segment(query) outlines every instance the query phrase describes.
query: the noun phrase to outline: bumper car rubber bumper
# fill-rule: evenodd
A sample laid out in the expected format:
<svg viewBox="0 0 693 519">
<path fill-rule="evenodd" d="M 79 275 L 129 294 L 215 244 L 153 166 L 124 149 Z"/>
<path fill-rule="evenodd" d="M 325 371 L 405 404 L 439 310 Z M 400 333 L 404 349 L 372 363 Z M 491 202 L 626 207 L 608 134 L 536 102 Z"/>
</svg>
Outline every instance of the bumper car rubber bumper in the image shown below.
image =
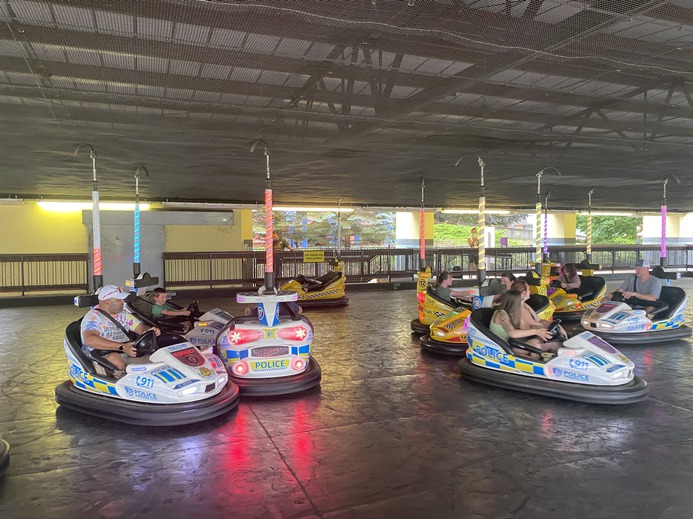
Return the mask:
<svg viewBox="0 0 693 519">
<path fill-rule="evenodd" d="M 467 342 L 461 343 L 454 343 L 438 341 L 431 338 L 429 334 L 420 337 L 420 344 L 422 349 L 429 352 L 446 355 L 460 357 L 465 356 L 468 346 Z"/>
<path fill-rule="evenodd" d="M 561 312 L 557 310 L 553 314 L 553 319 L 560 319 L 563 321 L 579 321 L 587 310 L 574 311 L 568 312 Z"/>
<path fill-rule="evenodd" d="M 311 356 L 308 366 L 305 371 L 295 375 L 289 375 L 284 377 L 268 378 L 241 378 L 230 374 L 229 377 L 231 381 L 238 385 L 242 396 L 273 396 L 289 394 L 305 391 L 319 385 L 321 378 L 321 368 L 318 362 Z"/>
<path fill-rule="evenodd" d="M 671 341 L 685 339 L 692 335 L 692 329 L 688 326 L 684 325 L 677 328 L 671 329 L 665 329 L 654 331 L 649 331 L 634 333 L 612 333 L 604 332 L 590 328 L 589 331 L 602 338 L 611 344 L 616 345 L 639 345 L 648 346 L 654 344 Z"/>
<path fill-rule="evenodd" d="M 419 319 L 415 319 L 411 321 L 411 328 L 413 332 L 417 334 L 422 335 L 428 334 L 430 330 L 430 326 L 428 325 L 423 324 Z"/>
<path fill-rule="evenodd" d="M 9 466 L 10 460 L 10 447 L 8 443 L 4 440 L 0 440 L 0 478 L 2 478 L 7 470 Z"/>
<path fill-rule="evenodd" d="M 646 381 L 639 377 L 634 377 L 632 381 L 626 384 L 618 386 L 594 386 L 543 379 L 509 373 L 476 366 L 466 357 L 459 361 L 460 369 L 462 376 L 470 380 L 491 386 L 534 394 L 559 398 L 593 404 L 629 404 L 641 401 L 647 397 L 649 389 Z"/>
<path fill-rule="evenodd" d="M 349 304 L 349 300 L 346 296 L 341 298 L 333 299 L 313 299 L 315 300 L 307 299 L 300 299 L 295 302 L 305 309 L 312 308 L 325 307 L 332 307 L 345 306 Z"/>
<path fill-rule="evenodd" d="M 239 388 L 231 382 L 227 383 L 219 394 L 200 401 L 172 404 L 155 404 L 136 402 L 90 393 L 75 387 L 69 379 L 55 388 L 55 401 L 63 407 L 98 417 L 135 425 L 154 426 L 174 426 L 190 424 L 214 418 L 226 413 L 237 407 L 239 402 Z"/>
</svg>

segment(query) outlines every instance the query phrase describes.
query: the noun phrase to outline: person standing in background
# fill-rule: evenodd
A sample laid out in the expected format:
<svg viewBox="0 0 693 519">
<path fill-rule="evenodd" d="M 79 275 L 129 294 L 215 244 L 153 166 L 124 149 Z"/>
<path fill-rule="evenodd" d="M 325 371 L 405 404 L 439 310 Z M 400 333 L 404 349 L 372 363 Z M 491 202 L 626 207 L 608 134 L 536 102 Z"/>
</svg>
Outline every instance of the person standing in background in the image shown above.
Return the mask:
<svg viewBox="0 0 693 519">
<path fill-rule="evenodd" d="M 470 248 L 475 249 L 469 253 L 469 270 L 477 270 L 478 258 L 478 249 L 480 244 L 479 241 L 476 227 L 471 228 L 471 235 L 468 239 L 468 244 Z"/>
</svg>

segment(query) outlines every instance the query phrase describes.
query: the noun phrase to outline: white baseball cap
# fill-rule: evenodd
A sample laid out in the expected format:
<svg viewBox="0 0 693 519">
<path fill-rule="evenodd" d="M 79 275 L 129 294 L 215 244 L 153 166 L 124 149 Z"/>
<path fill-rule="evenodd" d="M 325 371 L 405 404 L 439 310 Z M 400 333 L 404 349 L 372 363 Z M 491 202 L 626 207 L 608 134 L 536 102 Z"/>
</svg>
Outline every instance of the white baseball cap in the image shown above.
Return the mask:
<svg viewBox="0 0 693 519">
<path fill-rule="evenodd" d="M 645 260 L 639 260 L 634 263 L 633 268 L 650 268 L 651 266 L 649 261 Z"/>
<path fill-rule="evenodd" d="M 112 285 L 105 285 L 97 290 L 97 294 L 100 301 L 114 298 L 123 300 L 127 298 L 130 293 L 126 292 L 120 287 Z"/>
</svg>

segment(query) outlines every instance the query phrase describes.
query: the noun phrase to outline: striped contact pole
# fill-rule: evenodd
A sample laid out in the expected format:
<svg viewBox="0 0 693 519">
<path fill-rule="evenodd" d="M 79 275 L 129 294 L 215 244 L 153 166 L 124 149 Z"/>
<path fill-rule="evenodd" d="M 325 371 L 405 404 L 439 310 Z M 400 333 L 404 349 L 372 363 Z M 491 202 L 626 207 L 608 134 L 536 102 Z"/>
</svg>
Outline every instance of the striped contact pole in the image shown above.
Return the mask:
<svg viewBox="0 0 693 519">
<path fill-rule="evenodd" d="M 102 260 L 100 229 L 99 196 L 96 172 L 96 153 L 93 147 L 87 143 L 81 143 L 74 152 L 75 157 L 84 146 L 88 148 L 90 152 L 90 157 L 92 161 L 92 170 L 93 174 L 92 185 L 92 224 L 93 246 L 92 252 L 93 260 L 93 288 L 94 292 L 103 285 Z"/>
<path fill-rule="evenodd" d="M 420 256 L 419 267 L 422 271 L 425 267 L 426 248 L 425 245 L 425 217 L 424 202 L 425 184 L 423 176 L 421 179 L 421 196 L 420 219 L 420 237 L 419 241 L 420 249 Z"/>
<path fill-rule="evenodd" d="M 661 233 L 660 256 L 660 266 L 664 267 L 666 262 L 667 252 L 666 234 L 667 206 L 667 184 L 670 179 L 674 179 L 678 184 L 681 181 L 674 175 L 669 175 L 662 181 L 663 185 L 663 195 L 661 209 Z"/>
<path fill-rule="evenodd" d="M 141 273 L 140 254 L 141 247 L 140 246 L 141 229 L 140 220 L 139 195 L 139 184 L 140 174 L 143 173 L 147 176 L 149 176 L 147 169 L 143 166 L 139 166 L 135 173 L 135 196 L 134 219 L 134 238 L 133 271 L 134 277 L 137 277 Z"/>
<path fill-rule="evenodd" d="M 592 215 L 591 211 L 592 201 L 592 195 L 596 188 L 592 188 L 588 193 L 588 203 L 587 220 L 586 243 L 586 249 L 587 261 L 592 264 Z"/>
<path fill-rule="evenodd" d="M 273 244 L 273 222 L 272 207 L 273 203 L 272 194 L 270 172 L 270 153 L 267 144 L 264 140 L 260 139 L 253 142 L 250 149 L 251 154 L 258 144 L 262 144 L 264 148 L 264 154 L 266 158 L 266 178 L 264 195 L 265 205 L 265 277 L 264 286 L 259 289 L 258 293 L 261 294 L 268 290 L 276 292 L 275 282 Z"/>
<path fill-rule="evenodd" d="M 478 238 L 479 236 L 478 259 L 477 270 L 479 287 L 482 284 L 486 276 L 485 242 L 485 190 L 484 171 L 485 163 L 480 156 L 477 156 L 480 169 L 480 175 L 481 179 L 480 188 L 479 206 L 478 225 Z"/>
<path fill-rule="evenodd" d="M 547 166 L 536 174 L 537 178 L 536 210 L 535 233 L 535 260 L 537 272 L 541 276 L 542 250 L 542 206 L 541 183 L 541 178 L 544 173 L 551 171 L 559 176 L 561 175 L 560 171 L 556 168 L 552 166 Z"/>
<path fill-rule="evenodd" d="M 547 262 L 549 261 L 548 248 L 548 202 L 550 195 L 550 190 L 548 190 L 545 195 L 544 200 L 544 211 L 543 232 L 543 236 L 542 261 Z"/>
</svg>

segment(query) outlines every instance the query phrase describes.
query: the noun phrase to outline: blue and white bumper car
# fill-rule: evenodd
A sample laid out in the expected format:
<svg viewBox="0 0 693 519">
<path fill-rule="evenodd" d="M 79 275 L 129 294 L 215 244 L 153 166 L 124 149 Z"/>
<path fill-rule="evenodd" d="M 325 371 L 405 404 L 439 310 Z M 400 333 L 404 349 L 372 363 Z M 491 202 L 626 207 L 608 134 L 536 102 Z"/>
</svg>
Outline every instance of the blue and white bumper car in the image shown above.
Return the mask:
<svg viewBox="0 0 693 519">
<path fill-rule="evenodd" d="M 302 315 L 297 315 L 287 303 L 295 302 L 298 296 L 296 292 L 279 291 L 273 294 L 247 293 L 237 293 L 237 302 L 256 304 L 257 308 L 250 316 L 233 318 L 224 327 L 218 335 L 215 348 L 229 370 L 231 380 L 239 386 L 242 396 L 271 396 L 301 392 L 317 386 L 321 379 L 321 367 L 310 353 L 313 337 L 313 328 L 309 319 Z"/>
<path fill-rule="evenodd" d="M 692 332 L 691 327 L 684 325 L 684 313 L 687 306 L 687 297 L 685 291 L 679 287 L 663 286 L 659 300 L 654 302 L 631 298 L 624 300 L 615 293 L 612 300 L 604 302 L 597 308 L 584 315 L 581 321 L 582 327 L 598 335 L 608 342 L 614 344 L 641 344 L 645 345 L 683 339 L 691 336 Z M 644 309 L 634 309 L 635 306 L 643 307 L 654 306 L 655 310 L 649 319 Z"/>
<path fill-rule="evenodd" d="M 228 380 L 228 375 L 221 360 L 211 352 L 203 352 L 180 336 L 162 336 L 157 339 L 152 330 L 144 334 L 135 343 L 139 354 L 151 354 L 146 362 L 128 365 L 124 376 L 118 379 L 113 378 L 114 366 L 102 356 L 103 351 L 81 349 L 80 320 L 67 325 L 64 346 L 69 364 L 68 379 L 55 389 L 56 402 L 66 408 L 99 417 L 131 424 L 153 426 L 173 426 L 193 423 L 217 417 L 237 407 L 239 398 L 239 388 Z"/>
<path fill-rule="evenodd" d="M 506 343 L 488 329 L 494 312 L 493 308 L 483 308 L 472 312 L 469 325 L 467 356 L 459 362 L 463 376 L 474 381 L 497 387 L 588 403 L 611 404 L 627 404 L 640 401 L 647 397 L 648 387 L 644 380 L 634 375 L 634 364 L 616 349 L 599 337 L 589 332 L 583 332 L 565 341 L 556 356 L 543 360 L 535 360 L 514 354 L 513 347 L 539 354 L 544 352 L 513 339 Z"/>
</svg>

